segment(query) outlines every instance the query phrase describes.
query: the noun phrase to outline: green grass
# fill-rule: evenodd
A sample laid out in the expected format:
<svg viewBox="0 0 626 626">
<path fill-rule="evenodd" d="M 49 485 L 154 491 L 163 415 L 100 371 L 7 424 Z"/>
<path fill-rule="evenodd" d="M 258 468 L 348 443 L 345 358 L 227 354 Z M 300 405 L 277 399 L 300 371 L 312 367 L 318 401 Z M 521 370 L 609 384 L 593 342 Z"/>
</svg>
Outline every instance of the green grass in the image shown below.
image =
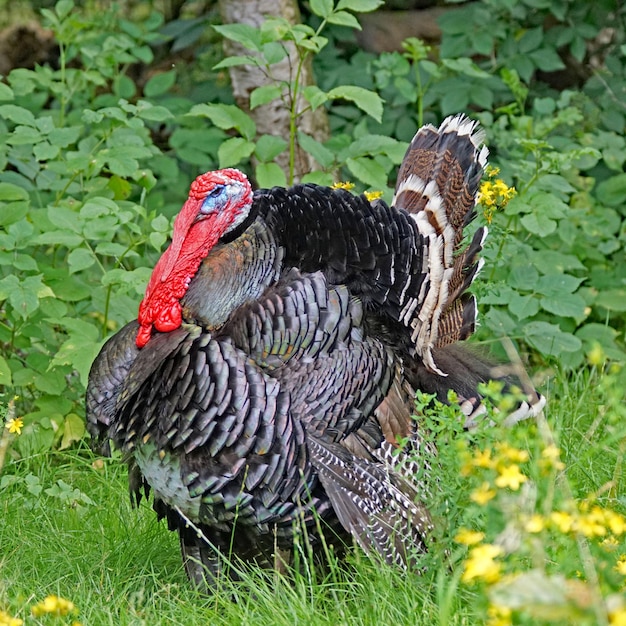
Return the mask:
<svg viewBox="0 0 626 626">
<path fill-rule="evenodd" d="M 125 467 L 117 460 L 105 460 L 103 467 L 86 448 L 21 459 L 8 458 L 0 476 L 0 608 L 30 624 L 71 623 L 73 618 L 30 617 L 30 607 L 51 593 L 72 600 L 80 611 L 75 618 L 85 625 L 193 624 L 267 624 L 442 625 L 483 624 L 485 607 L 476 588 L 459 584 L 462 560 L 453 558 L 453 568 L 432 566 L 425 575 L 407 574 L 376 564 L 357 552 L 344 565 L 332 564 L 329 572 L 310 577 L 306 571 L 286 579 L 259 570 L 210 598 L 199 593 L 188 584 L 180 560 L 177 539 L 156 516 L 145 501 L 137 510 L 131 507 L 128 496 Z M 560 376 L 552 385 L 546 417 L 564 453 L 568 483 L 578 499 L 595 493 L 602 504 L 624 513 L 625 488 L 619 476 L 626 425 L 616 420 L 608 391 L 599 376 L 582 371 L 566 380 Z M 522 423 L 514 431 L 504 431 L 519 447 L 522 440 L 532 454 L 540 437 L 536 425 Z M 58 488 L 58 480 L 67 485 Z"/>
</svg>

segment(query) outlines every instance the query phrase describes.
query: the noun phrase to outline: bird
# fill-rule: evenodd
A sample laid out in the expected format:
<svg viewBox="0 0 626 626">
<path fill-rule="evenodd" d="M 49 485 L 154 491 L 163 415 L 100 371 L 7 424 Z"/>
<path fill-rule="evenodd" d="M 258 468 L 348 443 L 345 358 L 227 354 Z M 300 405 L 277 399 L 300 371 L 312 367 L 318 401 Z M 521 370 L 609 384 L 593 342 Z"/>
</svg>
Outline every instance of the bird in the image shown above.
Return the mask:
<svg viewBox="0 0 626 626">
<path fill-rule="evenodd" d="M 183 560 L 190 580 L 214 588 L 231 555 L 272 568 L 300 536 L 319 546 L 321 526 L 343 543 L 351 540 L 388 563 L 407 567 L 426 549 L 433 522 L 424 503 L 430 486 L 415 479 L 414 463 L 428 464 L 428 456 L 437 453 L 422 442 L 418 422 L 412 418 L 414 393 L 419 389 L 447 400 L 447 390 L 455 390 L 468 417 L 481 412 L 478 382 L 489 380 L 493 363 L 461 347 L 476 325 L 476 301 L 466 291 L 480 269 L 486 228 L 480 226 L 464 248 L 464 229 L 474 217 L 477 191 L 488 153 L 477 123 L 462 115 L 446 118 L 438 128 L 426 124 L 417 132 L 401 165 L 392 206 L 338 189 L 309 184 L 253 191 L 245 174 L 231 168 L 201 175 L 192 183 L 188 198 L 174 222 L 172 241 L 155 266 L 136 318 L 105 342 L 90 371 L 86 395 L 87 425 L 95 445 L 107 453 L 110 440 L 127 456 L 131 493 L 138 502 L 142 490 L 154 492 L 154 509 L 179 533 Z M 520 418 L 537 413 L 543 402 L 534 390 L 518 409 Z"/>
</svg>

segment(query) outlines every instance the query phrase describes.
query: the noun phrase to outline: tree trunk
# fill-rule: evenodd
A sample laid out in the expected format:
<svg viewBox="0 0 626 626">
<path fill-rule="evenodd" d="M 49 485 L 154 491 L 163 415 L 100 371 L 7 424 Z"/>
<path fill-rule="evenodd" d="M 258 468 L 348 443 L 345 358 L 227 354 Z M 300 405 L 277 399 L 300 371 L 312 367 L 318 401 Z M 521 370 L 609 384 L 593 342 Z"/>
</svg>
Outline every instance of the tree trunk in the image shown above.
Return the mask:
<svg viewBox="0 0 626 626">
<path fill-rule="evenodd" d="M 283 82 L 292 83 L 299 58 L 292 42 L 285 42 L 290 55 L 278 63 L 271 66 L 271 77 L 266 75 L 256 67 L 247 65 L 228 68 L 237 105 L 254 119 L 258 133 L 274 135 L 287 139 L 290 135 L 290 111 L 280 99 L 250 110 L 250 94 L 256 87 Z M 296 0 L 220 0 L 220 9 L 224 24 L 235 23 L 244 23 L 258 28 L 267 16 L 283 17 L 293 24 L 300 23 L 300 14 Z M 316 161 L 296 144 L 293 181 L 290 180 L 288 150 L 279 155 L 275 161 L 285 173 L 288 182 L 297 182 L 306 174 L 321 167 Z M 328 123 L 326 111 L 321 107 L 313 112 L 309 111 L 298 118 L 297 125 L 299 130 L 319 141 L 324 141 L 328 136 Z M 315 83 L 310 60 L 304 65 L 300 80 L 300 89 Z M 252 53 L 235 42 L 225 39 L 225 49 L 228 55 L 243 55 Z M 298 111 L 306 106 L 304 99 L 300 98 Z"/>
</svg>

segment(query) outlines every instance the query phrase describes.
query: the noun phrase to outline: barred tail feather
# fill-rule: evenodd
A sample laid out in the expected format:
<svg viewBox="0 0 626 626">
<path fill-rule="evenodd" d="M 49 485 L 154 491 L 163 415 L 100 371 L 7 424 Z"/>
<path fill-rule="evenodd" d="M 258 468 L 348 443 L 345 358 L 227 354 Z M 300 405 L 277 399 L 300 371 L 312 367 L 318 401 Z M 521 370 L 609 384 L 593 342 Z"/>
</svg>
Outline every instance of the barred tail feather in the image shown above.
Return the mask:
<svg viewBox="0 0 626 626">
<path fill-rule="evenodd" d="M 432 348 L 468 337 L 473 331 L 476 320 L 475 303 L 463 295 L 480 270 L 481 264 L 477 258 L 487 233 L 487 228 L 479 228 L 466 250 L 461 250 L 464 227 L 475 217 L 475 205 L 480 180 L 487 161 L 488 149 L 481 145 L 485 135 L 476 122 L 463 115 L 447 117 L 438 129 L 430 125 L 422 127 L 411 142 L 400 169 L 393 202 L 394 206 L 407 210 L 427 243 L 424 256 L 426 279 L 419 294 L 403 303 L 400 319 L 409 328 L 416 351 L 430 371 L 446 376 L 433 359 Z"/>
</svg>

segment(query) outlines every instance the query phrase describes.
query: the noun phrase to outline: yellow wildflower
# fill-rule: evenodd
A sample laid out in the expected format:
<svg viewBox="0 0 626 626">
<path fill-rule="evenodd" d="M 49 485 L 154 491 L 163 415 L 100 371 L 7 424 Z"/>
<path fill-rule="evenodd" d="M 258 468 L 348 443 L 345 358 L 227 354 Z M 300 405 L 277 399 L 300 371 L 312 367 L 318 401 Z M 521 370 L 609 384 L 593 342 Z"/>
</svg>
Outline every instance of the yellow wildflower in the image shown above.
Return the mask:
<svg viewBox="0 0 626 626">
<path fill-rule="evenodd" d="M 530 533 L 538 533 L 542 531 L 545 527 L 545 520 L 542 515 L 537 514 L 533 514 L 526 522 L 524 526 L 525 530 Z"/>
<path fill-rule="evenodd" d="M 527 481 L 527 477 L 520 470 L 518 464 L 511 464 L 511 465 L 503 467 L 499 470 L 500 472 L 499 476 L 494 480 L 497 487 L 502 488 L 508 487 L 514 491 L 518 490 L 521 484 Z"/>
<path fill-rule="evenodd" d="M 581 515 L 575 520 L 573 528 L 582 534 L 587 537 L 597 537 L 607 535 L 607 529 L 605 525 L 605 518 L 603 510 L 596 505 L 588 512 Z"/>
<path fill-rule="evenodd" d="M 608 551 L 614 551 L 620 544 L 614 536 L 611 536 L 604 539 L 600 544 L 601 547 Z"/>
<path fill-rule="evenodd" d="M 626 608 L 621 608 L 617 610 L 609 613 L 609 622 L 610 626 L 626 626 Z"/>
<path fill-rule="evenodd" d="M 491 605 L 488 607 L 487 614 L 488 618 L 485 626 L 508 626 L 512 623 L 511 618 L 512 611 L 509 607 L 498 605 Z"/>
<path fill-rule="evenodd" d="M 574 524 L 574 519 L 570 513 L 559 511 L 553 511 L 550 516 L 550 520 L 557 528 L 561 533 L 566 533 L 570 532 Z"/>
<path fill-rule="evenodd" d="M 458 543 L 466 545 L 473 545 L 478 543 L 482 541 L 485 536 L 484 532 L 475 531 L 465 528 L 461 528 L 458 532 L 454 539 Z"/>
<path fill-rule="evenodd" d="M 497 444 L 497 450 L 500 456 L 514 463 L 520 463 L 528 461 L 529 457 L 529 453 L 525 450 L 522 450 L 512 446 L 506 442 Z"/>
<path fill-rule="evenodd" d="M 475 453 L 473 458 L 471 462 L 474 467 L 486 468 L 490 468 L 494 467 L 495 463 L 491 456 L 491 449 L 489 448 L 483 451 L 479 450 L 478 449 Z"/>
<path fill-rule="evenodd" d="M 3 611 L 0 611 L 0 626 L 22 626 L 24 622 L 22 619 L 12 617 L 7 613 Z"/>
<path fill-rule="evenodd" d="M 598 342 L 594 342 L 594 343 L 591 349 L 587 354 L 587 360 L 590 365 L 598 367 L 602 366 L 606 360 L 606 356 L 602 347 Z"/>
<path fill-rule="evenodd" d="M 607 509 L 604 511 L 606 523 L 611 531 L 615 535 L 621 535 L 626 533 L 626 518 L 622 515 L 611 510 Z"/>
<path fill-rule="evenodd" d="M 19 435 L 22 431 L 24 424 L 22 418 L 18 417 L 14 418 L 8 420 L 5 426 L 9 431 L 11 433 Z"/>
<path fill-rule="evenodd" d="M 382 197 L 383 193 L 382 191 L 365 191 L 364 194 L 366 196 L 367 200 L 371 202 Z"/>
<path fill-rule="evenodd" d="M 42 601 L 32 607 L 31 612 L 34 617 L 38 617 L 47 614 L 52 614 L 58 616 L 63 616 L 76 611 L 75 605 L 70 601 L 55 595 L 49 595 Z"/>
<path fill-rule="evenodd" d="M 496 494 L 495 490 L 491 488 L 489 482 L 484 482 L 470 494 L 470 499 L 480 505 L 484 505 L 492 499 Z"/>
<path fill-rule="evenodd" d="M 345 181 L 347 182 L 337 182 L 332 185 L 333 190 L 334 189 L 341 189 L 350 190 L 354 188 L 354 183 L 349 182 Z"/>
<path fill-rule="evenodd" d="M 626 555 L 621 555 L 615 566 L 615 570 L 620 574 L 624 576 L 626 576 Z"/>
<path fill-rule="evenodd" d="M 490 583 L 495 582 L 500 578 L 501 563 L 494 561 L 495 558 L 503 553 L 503 548 L 492 544 L 485 544 L 474 547 L 470 551 L 469 556 L 465 563 L 465 568 L 462 577 L 462 582 L 468 582 L 477 579 L 482 579 L 486 582 Z"/>
<path fill-rule="evenodd" d="M 495 211 L 504 209 L 511 198 L 515 196 L 517 192 L 514 187 L 510 187 L 501 179 L 489 180 L 481 183 L 478 196 L 478 202 L 484 206 L 484 216 L 487 222 L 491 223 Z M 494 170 L 487 173 L 491 179 L 495 177 Z"/>
<path fill-rule="evenodd" d="M 541 468 L 545 470 L 553 469 L 557 471 L 561 471 L 565 468 L 565 464 L 560 461 L 560 449 L 552 444 L 542 450 L 541 457 L 539 463 Z"/>
</svg>

